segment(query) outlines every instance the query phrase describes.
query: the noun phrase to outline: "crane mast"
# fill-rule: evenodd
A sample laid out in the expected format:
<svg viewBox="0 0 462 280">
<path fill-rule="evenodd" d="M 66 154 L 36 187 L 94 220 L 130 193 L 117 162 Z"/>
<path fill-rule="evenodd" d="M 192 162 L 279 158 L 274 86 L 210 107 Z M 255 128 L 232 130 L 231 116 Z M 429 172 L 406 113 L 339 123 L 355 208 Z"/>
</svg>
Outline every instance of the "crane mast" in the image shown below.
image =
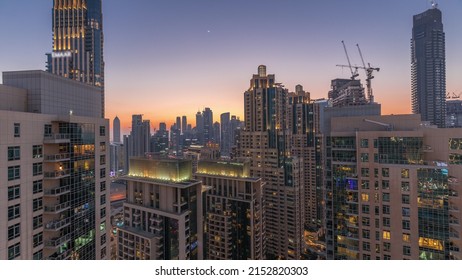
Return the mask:
<svg viewBox="0 0 462 280">
<path fill-rule="evenodd" d="M 373 91 L 371 81 L 374 77 L 373 75 L 373 71 L 380 71 L 380 68 L 374 68 L 370 66 L 370 64 L 369 62 L 367 67 L 366 67 L 361 50 L 358 43 L 356 45 L 358 49 L 363 66 L 364 67 L 360 67 L 365 70 L 366 78 L 366 85 L 367 89 L 368 99 L 370 103 L 373 103 L 374 101 Z"/>
</svg>

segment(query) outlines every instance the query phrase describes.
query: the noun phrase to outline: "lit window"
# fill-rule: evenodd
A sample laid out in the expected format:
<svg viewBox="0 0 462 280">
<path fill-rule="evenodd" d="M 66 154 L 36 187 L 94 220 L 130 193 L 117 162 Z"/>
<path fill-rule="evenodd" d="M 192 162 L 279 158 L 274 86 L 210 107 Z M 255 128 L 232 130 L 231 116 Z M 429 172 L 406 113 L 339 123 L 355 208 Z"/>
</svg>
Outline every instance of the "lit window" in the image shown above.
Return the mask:
<svg viewBox="0 0 462 280">
<path fill-rule="evenodd" d="M 391 236 L 391 235 L 390 231 L 383 231 L 383 239 L 386 240 L 390 240 Z"/>
</svg>

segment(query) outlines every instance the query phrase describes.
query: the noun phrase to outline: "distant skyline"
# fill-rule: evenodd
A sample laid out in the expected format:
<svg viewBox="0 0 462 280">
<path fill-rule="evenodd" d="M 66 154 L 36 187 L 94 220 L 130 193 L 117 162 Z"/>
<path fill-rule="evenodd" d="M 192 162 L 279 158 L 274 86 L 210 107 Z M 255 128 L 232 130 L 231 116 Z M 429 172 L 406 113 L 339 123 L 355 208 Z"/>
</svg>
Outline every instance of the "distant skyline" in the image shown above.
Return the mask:
<svg viewBox="0 0 462 280">
<path fill-rule="evenodd" d="M 153 127 L 157 127 L 160 122 L 173 123 L 176 116 L 186 115 L 189 122 L 194 122 L 196 112 L 210 106 L 214 113 L 214 120 L 218 120 L 221 113 L 228 112 L 243 118 L 243 92 L 248 89 L 250 80 L 260 64 L 266 65 L 268 73 L 275 74 L 277 82 L 281 82 L 291 91 L 300 83 L 313 99 L 327 97 L 331 78 L 349 78 L 349 70 L 336 67 L 335 64 L 348 64 L 340 40 L 345 41 L 353 64 L 361 65 L 355 44 L 359 42 L 366 62 L 380 69 L 372 83 L 376 102 L 382 103 L 383 114 L 411 113 L 411 90 L 410 41 L 412 33 L 412 16 L 432 7 L 429 0 L 400 0 L 378 1 L 354 0 L 311 1 L 239 0 L 230 1 L 200 0 L 195 1 L 103 0 L 103 5 L 106 100 L 106 118 L 113 119 L 116 115 L 121 119 L 122 133 L 127 134 L 132 114 L 143 114 L 145 119 L 150 119 Z M 45 69 L 46 53 L 52 50 L 52 0 L 0 0 L 0 34 L 3 42 L 0 48 L 0 71 Z M 462 0 L 441 0 L 437 2 L 442 13 L 446 40 L 446 89 L 450 92 L 462 92 L 460 69 L 462 62 L 462 31 L 460 23 Z M 360 71 L 360 78 L 364 81 L 364 73 Z"/>
</svg>

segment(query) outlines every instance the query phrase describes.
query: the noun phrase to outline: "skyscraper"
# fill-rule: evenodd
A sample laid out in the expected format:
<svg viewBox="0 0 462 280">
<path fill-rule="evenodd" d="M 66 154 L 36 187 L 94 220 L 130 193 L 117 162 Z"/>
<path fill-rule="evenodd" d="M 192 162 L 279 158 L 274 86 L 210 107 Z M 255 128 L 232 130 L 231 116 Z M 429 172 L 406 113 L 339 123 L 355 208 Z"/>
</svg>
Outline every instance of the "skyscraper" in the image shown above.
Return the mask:
<svg viewBox="0 0 462 280">
<path fill-rule="evenodd" d="M 3 72 L 3 81 L 5 85 L 0 85 L 0 125 L 3 129 L 0 139 L 0 210 L 4 215 L 0 220 L 0 228 L 4 232 L 0 238 L 0 259 L 47 259 L 51 260 L 72 259 L 105 259 L 109 254 L 110 227 L 109 212 L 109 188 L 105 187 L 108 174 L 109 120 L 101 118 L 100 91 L 94 87 L 42 71 Z"/>
<path fill-rule="evenodd" d="M 181 129 L 183 134 L 185 134 L 187 131 L 187 118 L 186 116 L 182 116 L 182 123 L 181 121 L 182 126 Z"/>
<path fill-rule="evenodd" d="M 104 88 L 104 70 L 103 47 L 103 27 L 102 4 L 102 0 L 76 0 L 72 1 L 64 0 L 54 0 L 52 12 L 53 32 L 53 51 L 47 55 L 47 68 L 48 72 L 86 83 L 98 87 Z M 102 117 L 104 117 L 104 93 L 103 91 L 101 96 L 102 104 Z"/>
<path fill-rule="evenodd" d="M 151 140 L 150 125 L 150 120 L 143 120 L 141 115 L 132 115 L 132 129 L 129 136 L 124 137 L 125 156 L 125 160 L 124 164 L 126 173 L 129 169 L 129 161 L 130 157 L 140 156 L 144 156 L 146 153 L 151 152 L 150 147 Z"/>
<path fill-rule="evenodd" d="M 113 142 L 116 143 L 121 143 L 121 141 L 120 135 L 121 137 L 120 130 L 120 121 L 118 117 L 116 116 L 113 121 Z"/>
<path fill-rule="evenodd" d="M 286 107 L 288 91 L 275 82 L 275 75 L 266 75 L 266 66 L 260 65 L 258 69 L 258 74 L 254 74 L 250 82 L 250 87 L 244 94 L 244 107 L 245 123 L 244 130 L 240 132 L 240 137 L 238 153 L 240 157 L 251 159 L 250 176 L 263 179 L 265 183 L 264 194 L 266 210 L 267 259 L 300 259 L 304 245 L 303 239 L 304 203 L 304 186 L 303 165 L 299 158 L 290 156 L 290 144 L 287 140 L 290 136 L 290 132 L 286 128 L 287 123 Z"/>
<path fill-rule="evenodd" d="M 230 114 L 231 113 L 227 112 L 226 113 L 222 113 L 220 117 L 221 131 L 220 147 L 220 151 L 223 156 L 229 156 L 231 146 L 232 146 L 231 136 L 230 129 L 231 129 L 230 122 Z"/>
<path fill-rule="evenodd" d="M 443 30 L 442 14 L 435 3 L 432 8 L 426 11 L 413 17 L 413 24 L 411 44 L 411 64 L 412 78 L 411 82 L 412 98 L 412 111 L 417 114 L 421 114 L 423 121 L 429 121 L 433 124 L 439 127 L 445 127 L 446 111 L 446 83 L 445 60 L 445 34 Z"/>
</svg>

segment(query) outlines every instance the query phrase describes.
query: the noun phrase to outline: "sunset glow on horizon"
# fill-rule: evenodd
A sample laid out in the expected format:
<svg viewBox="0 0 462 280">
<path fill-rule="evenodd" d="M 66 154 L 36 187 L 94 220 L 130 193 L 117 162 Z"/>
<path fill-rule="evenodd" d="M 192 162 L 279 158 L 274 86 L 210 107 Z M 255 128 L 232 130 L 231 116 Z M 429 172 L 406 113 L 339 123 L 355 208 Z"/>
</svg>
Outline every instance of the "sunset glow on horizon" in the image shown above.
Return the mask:
<svg viewBox="0 0 462 280">
<path fill-rule="evenodd" d="M 136 1 L 106 0 L 103 4 L 106 118 L 111 122 L 117 114 L 121 122 L 122 133 L 127 134 L 131 125 L 131 115 L 138 114 L 151 121 L 151 129 L 157 128 L 160 122 L 166 122 L 168 129 L 177 116 L 187 116 L 188 122 L 194 126 L 196 111 L 209 107 L 213 112 L 215 121 L 219 121 L 220 113 L 229 112 L 243 120 L 243 93 L 248 89 L 250 80 L 260 64 L 266 65 L 268 73 L 275 74 L 277 82 L 283 83 L 290 92 L 300 83 L 313 99 L 327 98 L 331 79 L 350 77 L 349 70 L 335 66 L 348 63 L 341 43 L 344 39 L 353 65 L 362 65 L 356 46 L 360 45 L 366 63 L 380 68 L 372 82 L 376 102 L 382 103 L 382 114 L 411 114 L 410 57 L 410 42 L 413 16 L 431 7 L 428 0 L 359 1 L 284 1 L 268 0 L 246 1 L 242 0 L 230 1 L 201 0 L 197 1 Z M 45 69 L 45 53 L 52 49 L 51 21 L 51 0 L 0 1 L 0 25 L 16 27 L 14 33 L 6 28 L 0 30 L 1 38 L 8 38 L 0 53 L 1 71 L 11 71 L 29 69 Z M 462 92 L 462 80 L 459 76 L 462 63 L 462 32 L 458 14 L 462 9 L 462 1 L 441 1 L 439 7 L 443 13 L 443 20 L 446 37 L 446 76 L 448 92 Z M 365 87 L 365 71 L 359 71 L 360 77 Z"/>
</svg>

